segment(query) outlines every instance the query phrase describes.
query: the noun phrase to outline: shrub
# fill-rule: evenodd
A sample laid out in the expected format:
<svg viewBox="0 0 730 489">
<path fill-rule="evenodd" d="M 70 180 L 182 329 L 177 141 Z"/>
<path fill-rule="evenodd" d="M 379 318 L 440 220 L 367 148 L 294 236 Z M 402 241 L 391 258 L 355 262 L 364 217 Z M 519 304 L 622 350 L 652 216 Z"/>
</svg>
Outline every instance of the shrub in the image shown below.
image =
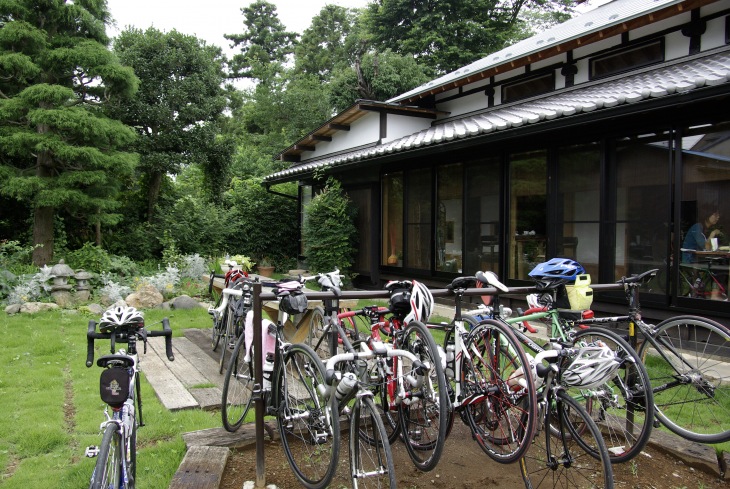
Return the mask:
<svg viewBox="0 0 730 489">
<path fill-rule="evenodd" d="M 356 250 L 357 229 L 355 223 L 357 209 L 343 192 L 338 181 L 331 177 L 322 191 L 318 193 L 306 207 L 304 212 L 305 216 L 302 234 L 305 246 L 305 251 L 308 267 L 314 271 L 321 272 L 330 271 L 337 267 L 347 276 L 351 269 Z"/>
</svg>

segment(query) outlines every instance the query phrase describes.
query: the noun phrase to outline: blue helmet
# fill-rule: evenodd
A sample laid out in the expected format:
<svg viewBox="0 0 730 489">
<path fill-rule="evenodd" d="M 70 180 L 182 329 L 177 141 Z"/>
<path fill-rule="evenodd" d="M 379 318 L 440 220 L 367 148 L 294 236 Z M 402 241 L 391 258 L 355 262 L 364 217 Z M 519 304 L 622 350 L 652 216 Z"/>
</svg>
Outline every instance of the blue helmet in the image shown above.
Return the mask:
<svg viewBox="0 0 730 489">
<path fill-rule="evenodd" d="M 571 259 L 565 258 L 554 258 L 546 262 L 537 265 L 528 275 L 534 279 L 539 281 L 574 282 L 577 275 L 587 273 L 581 264 Z"/>
</svg>

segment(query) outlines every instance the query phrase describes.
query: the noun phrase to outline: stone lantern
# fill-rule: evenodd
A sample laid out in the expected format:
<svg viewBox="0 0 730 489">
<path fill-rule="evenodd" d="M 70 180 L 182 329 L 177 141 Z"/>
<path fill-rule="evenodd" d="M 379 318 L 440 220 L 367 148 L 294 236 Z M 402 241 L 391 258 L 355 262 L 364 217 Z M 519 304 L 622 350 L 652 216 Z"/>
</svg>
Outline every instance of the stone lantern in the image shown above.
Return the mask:
<svg viewBox="0 0 730 489">
<path fill-rule="evenodd" d="M 80 270 L 76 270 L 74 277 L 76 281 L 76 289 L 75 296 L 77 301 L 83 302 L 88 300 L 90 296 L 90 286 L 89 281 L 93 276 L 89 273 L 82 269 L 78 269 Z"/>
<path fill-rule="evenodd" d="M 65 307 L 71 303 L 71 295 L 70 291 L 72 287 L 68 282 L 69 278 L 74 275 L 74 271 L 61 259 L 58 264 L 54 265 L 51 269 L 51 275 L 53 279 L 53 283 L 51 289 L 51 295 L 55 303 L 62 307 Z"/>
</svg>

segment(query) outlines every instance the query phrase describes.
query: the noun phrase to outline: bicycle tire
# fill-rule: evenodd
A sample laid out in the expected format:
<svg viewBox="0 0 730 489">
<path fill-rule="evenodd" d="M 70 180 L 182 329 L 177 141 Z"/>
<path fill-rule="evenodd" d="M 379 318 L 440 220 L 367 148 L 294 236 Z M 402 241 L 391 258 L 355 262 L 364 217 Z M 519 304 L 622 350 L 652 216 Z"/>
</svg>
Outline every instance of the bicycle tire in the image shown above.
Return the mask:
<svg viewBox="0 0 730 489">
<path fill-rule="evenodd" d="M 324 331 L 326 323 L 323 307 L 317 306 L 312 311 L 306 339 L 305 343 L 313 349 L 322 360 L 328 359 L 336 353 L 336 348 L 332 348 L 331 334 L 325 335 Z"/>
<path fill-rule="evenodd" d="M 708 319 L 695 316 L 680 316 L 664 320 L 656 326 L 650 340 L 643 341 L 638 353 L 647 367 L 654 392 L 656 416 L 669 430 L 688 440 L 703 443 L 720 443 L 730 440 L 730 375 L 719 368 L 722 363 L 726 363 L 730 349 L 730 330 L 724 326 Z"/>
<path fill-rule="evenodd" d="M 324 366 L 318 356 L 308 345 L 296 344 L 288 348 L 283 357 L 281 367 L 277 369 L 277 376 L 272 385 L 278 427 L 286 457 L 294 473 L 303 485 L 309 489 L 321 489 L 328 486 L 335 473 L 339 457 L 340 431 L 335 396 L 330 396 L 325 380 Z M 294 447 L 293 443 L 300 443 L 304 446 Z"/>
<path fill-rule="evenodd" d="M 381 488 L 385 487 L 396 488 L 396 478 L 391 448 L 387 432 L 380 415 L 370 395 L 366 393 L 357 397 L 351 416 L 349 440 L 350 465 L 353 489 L 359 489 L 373 487 Z"/>
<path fill-rule="evenodd" d="M 582 342 L 590 343 L 596 340 L 602 340 L 624 361 L 616 376 L 601 389 L 582 390 L 570 387 L 568 391 L 577 399 L 583 398 L 587 401 L 586 410 L 600 428 L 612 463 L 621 463 L 631 460 L 641 452 L 650 438 L 654 419 L 654 402 L 650 379 L 645 367 L 639 356 L 629 344 L 616 332 L 602 328 L 593 326 L 574 334 L 575 347 L 579 347 Z M 633 362 L 626 358 L 633 357 Z"/>
<path fill-rule="evenodd" d="M 613 472 L 609 455 L 598 427 L 582 406 L 565 391 L 557 390 L 555 402 L 550 404 L 554 413 L 546 413 L 543 430 L 538 432 L 534 439 L 531 449 L 520 459 L 520 470 L 527 489 L 579 488 L 592 487 L 607 489 L 613 488 Z M 561 429 L 558 437 L 551 433 L 550 418 L 560 420 Z M 574 429 L 575 425 L 585 425 L 586 431 L 578 436 Z M 591 446 L 591 450 L 586 450 L 586 446 Z"/>
<path fill-rule="evenodd" d="M 224 319 L 226 316 L 227 311 L 224 311 L 222 318 L 216 319 L 214 315 L 213 320 L 213 326 L 211 330 L 211 343 L 212 351 L 216 351 L 219 345 L 222 332 L 222 328 L 225 323 Z M 219 298 L 216 308 L 220 305 L 221 298 Z"/>
<path fill-rule="evenodd" d="M 500 463 L 514 463 L 527 452 L 536 423 L 537 401 L 533 376 L 523 374 L 531 371 L 528 358 L 510 327 L 496 320 L 488 319 L 482 321 L 471 332 L 466 341 L 467 356 L 462 360 L 462 389 L 465 401 L 463 412 L 474 438 L 481 449 L 492 459 Z"/>
<path fill-rule="evenodd" d="M 402 363 L 404 376 L 403 385 L 406 391 L 404 401 L 400 403 L 398 415 L 407 451 L 413 463 L 419 470 L 429 471 L 435 468 L 442 454 L 446 436 L 449 411 L 451 410 L 443 367 L 436 343 L 425 325 L 417 321 L 412 321 L 396 334 L 397 339 L 394 346 L 399 349 L 408 350 L 417 357 L 428 369 L 427 375 L 420 375 L 414 370 L 411 362 L 405 356 L 398 359 Z M 414 386 L 407 380 L 410 376 L 420 381 Z"/>
<path fill-rule="evenodd" d="M 254 364 L 254 347 L 252 346 L 248 361 L 245 360 L 246 353 L 245 342 L 245 336 L 241 335 L 237 341 L 226 371 L 222 393 L 221 413 L 223 426 L 228 432 L 235 432 L 240 428 L 252 404 L 255 377 Z"/>
<path fill-rule="evenodd" d="M 120 431 L 120 427 L 116 422 L 111 422 L 106 425 L 104 432 L 100 449 L 92 476 L 89 489 L 101 489 L 118 488 L 122 486 L 123 475 L 122 470 L 122 456 L 124 452 L 122 445 L 122 437 Z"/>
<path fill-rule="evenodd" d="M 222 335 L 223 343 L 221 347 L 219 359 L 219 373 L 222 374 L 226 365 L 226 358 L 230 345 L 231 339 L 234 337 L 233 332 L 234 327 L 233 320 L 233 311 L 227 308 L 222 319 L 223 323 L 223 331 Z"/>
</svg>

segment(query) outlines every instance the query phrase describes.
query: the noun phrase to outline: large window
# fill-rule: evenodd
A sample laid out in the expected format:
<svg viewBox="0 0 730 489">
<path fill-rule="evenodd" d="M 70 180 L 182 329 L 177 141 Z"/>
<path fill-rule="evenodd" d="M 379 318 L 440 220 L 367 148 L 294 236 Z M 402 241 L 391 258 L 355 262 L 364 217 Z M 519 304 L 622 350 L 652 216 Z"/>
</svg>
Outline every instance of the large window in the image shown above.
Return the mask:
<svg viewBox="0 0 730 489">
<path fill-rule="evenodd" d="M 545 261 L 547 237 L 547 229 L 546 222 L 547 218 L 546 203 L 547 182 L 546 165 L 546 150 L 530 152 L 510 155 L 509 170 L 510 191 L 509 202 L 509 231 L 510 255 L 508 259 L 508 278 L 525 280 L 529 278 L 527 274 L 539 263 Z"/>
<path fill-rule="evenodd" d="M 558 187 L 556 225 L 555 228 L 556 256 L 570 258 L 579 261 L 596 281 L 598 276 L 599 246 L 600 202 L 601 197 L 600 182 L 601 145 L 597 143 L 585 145 L 560 148 L 558 154 Z"/>
<path fill-rule="evenodd" d="M 405 264 L 407 268 L 427 270 L 431 270 L 432 216 L 432 174 L 431 169 L 422 169 L 408 171 L 407 182 L 406 243 Z"/>
<path fill-rule="evenodd" d="M 616 140 L 616 215 L 615 238 L 615 278 L 643 272 L 653 268 L 666 268 L 667 262 L 668 239 L 670 232 L 670 146 L 668 133 L 659 131 L 650 134 L 636 135 Z"/>
<path fill-rule="evenodd" d="M 462 234 L 463 176 L 463 165 L 459 163 L 439 166 L 437 172 L 437 201 L 436 224 L 436 270 L 457 273 L 462 273 L 463 267 L 462 247 L 463 249 Z"/>
<path fill-rule="evenodd" d="M 402 171 L 383 175 L 382 182 L 382 234 L 383 238 L 381 248 L 381 264 L 388 266 L 402 266 L 403 244 L 403 200 L 404 188 Z"/>
<path fill-rule="evenodd" d="M 730 256 L 730 237 L 727 224 L 730 214 L 730 204 L 727 197 L 730 193 L 730 122 L 713 126 L 693 127 L 687 128 L 682 132 L 681 149 L 683 183 L 681 189 L 680 252 L 674 255 L 680 259 L 677 281 L 679 295 L 700 299 L 723 300 L 727 298 L 728 282 L 728 260 Z"/>
<path fill-rule="evenodd" d="M 470 164 L 465 169 L 466 174 L 465 217 L 465 245 L 466 259 L 464 265 L 464 274 L 474 274 L 477 270 L 499 272 L 500 256 L 500 201 L 501 197 L 500 157 L 493 157 Z"/>
</svg>

